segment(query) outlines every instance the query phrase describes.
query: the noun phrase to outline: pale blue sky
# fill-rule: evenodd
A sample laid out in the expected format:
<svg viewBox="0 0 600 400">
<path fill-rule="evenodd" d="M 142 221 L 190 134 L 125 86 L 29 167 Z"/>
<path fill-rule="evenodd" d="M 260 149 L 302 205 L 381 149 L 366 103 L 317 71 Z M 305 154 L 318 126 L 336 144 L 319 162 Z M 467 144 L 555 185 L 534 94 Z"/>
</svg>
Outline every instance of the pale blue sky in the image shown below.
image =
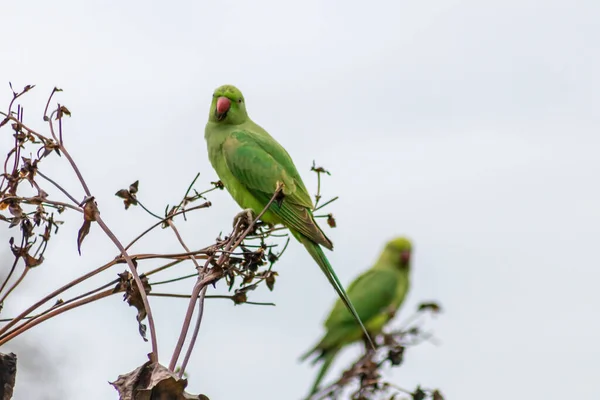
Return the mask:
<svg viewBox="0 0 600 400">
<path fill-rule="evenodd" d="M 0 103 L 4 109 L 10 100 L 9 79 L 16 87 L 38 84 L 24 100 L 27 122 L 42 129 L 41 112 L 54 85 L 66 90 L 59 98 L 74 114 L 65 124 L 66 141 L 99 203 L 104 219 L 125 242 L 152 221 L 139 208 L 125 212 L 113 193 L 139 178 L 141 198 L 155 211 L 176 200 L 197 171 L 206 186 L 217 177 L 208 163 L 203 133 L 213 89 L 230 82 L 244 91 L 250 115 L 288 149 L 311 191 L 317 186 L 310 168 L 313 158 L 333 172 L 324 182 L 325 194 L 342 196 L 332 207 L 339 228 L 326 230 L 336 247 L 328 256 L 345 283 L 372 263 L 386 239 L 404 233 L 415 240 L 413 286 L 400 320 L 421 300 L 438 299 L 446 312 L 430 323 L 442 345 L 425 344 L 407 352 L 405 365 L 387 376 L 403 387 L 439 387 L 448 399 L 485 400 L 591 398 L 598 393 L 600 325 L 595 317 L 600 300 L 597 247 L 600 242 L 599 136 L 600 4 L 594 1 L 447 1 L 411 2 L 306 1 L 287 3 L 272 0 L 204 2 L 111 1 L 85 2 L 59 0 L 5 3 L 0 33 L 4 44 L 0 56 Z M 234 398 L 295 399 L 304 394 L 317 371 L 296 361 L 322 332 L 321 323 L 336 296 L 302 247 L 294 241 L 280 265 L 276 290 L 252 293 L 253 300 L 277 302 L 277 307 L 235 307 L 225 301 L 208 301 L 199 341 L 189 367 L 190 391 L 204 393 L 214 400 Z M 33 367 L 44 355 L 57 367 L 52 373 L 20 370 L 15 399 L 76 399 L 83 390 L 91 400 L 118 398 L 107 382 L 143 363 L 151 347 L 139 339 L 133 311 L 117 296 L 47 322 L 0 351 L 19 350 L 19 363 Z M 13 297 L 6 310 L 12 313 L 66 281 L 113 257 L 117 252 L 98 229 L 93 229 L 80 257 L 75 252 L 79 217 L 70 212 L 58 240 L 54 240 L 46 261 Z M 221 230 L 228 230 L 238 207 L 224 191 L 210 196 L 215 205 L 178 226 L 193 248 L 211 243 Z M 158 325 L 162 362 L 167 364 L 188 302 L 151 298 Z M 136 248 L 180 251 L 177 242 L 167 231 L 150 237 Z M 44 162 L 46 170 L 82 196 L 63 159 Z M 358 347 L 346 352 L 333 370 L 337 372 L 358 354 Z M 121 267 L 102 276 L 87 287 L 113 279 Z M 41 393 L 43 379 L 62 393 Z M 173 290 L 191 291 L 191 280 Z M 9 232 L 2 228 L 0 243 L 6 243 Z M 8 149 L 7 137 L 0 137 L 1 149 Z"/>
</svg>

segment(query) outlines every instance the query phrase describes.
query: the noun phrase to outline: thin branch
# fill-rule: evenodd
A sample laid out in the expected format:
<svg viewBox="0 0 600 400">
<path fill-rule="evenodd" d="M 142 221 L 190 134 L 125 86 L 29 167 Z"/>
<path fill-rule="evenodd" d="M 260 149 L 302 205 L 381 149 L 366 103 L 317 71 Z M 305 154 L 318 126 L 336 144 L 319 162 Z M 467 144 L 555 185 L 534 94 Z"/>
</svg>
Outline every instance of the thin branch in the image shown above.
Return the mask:
<svg viewBox="0 0 600 400">
<path fill-rule="evenodd" d="M 190 358 L 198 336 L 203 316 L 205 295 L 206 296 L 207 287 L 208 286 L 204 285 L 198 297 L 198 313 L 195 326 L 192 335 L 190 342 L 183 361 L 178 374 L 180 378 L 182 377 L 186 368 Z"/>
<path fill-rule="evenodd" d="M 26 316 L 21 319 L 25 320 L 30 320 L 44 315 L 59 307 L 69 304 L 82 298 L 88 296 L 117 283 L 118 283 L 118 279 L 99 288 L 97 288 L 84 294 L 80 295 L 66 301 L 58 303 L 47 310 L 39 314 Z M 148 296 L 171 298 L 176 298 L 189 299 L 192 295 L 169 293 L 161 293 L 149 292 Z M 227 299 L 235 302 L 234 296 L 220 295 L 206 295 L 205 299 Z M 246 301 L 239 304 L 244 304 L 262 306 L 276 306 L 276 304 L 271 302 L 260 302 Z M 15 318 L 5 318 L 0 320 L 0 322 L 10 322 Z M 114 294 L 122 292 L 117 290 Z"/>
<path fill-rule="evenodd" d="M 20 259 L 20 255 L 18 254 L 16 255 L 15 256 L 14 261 L 11 267 L 10 271 L 6 277 L 2 285 L 1 287 L 0 285 L 0 292 L 1 294 L 13 274 L 19 259 Z M 0 301 L 0 305 L 2 302 L 3 301 Z"/>
<path fill-rule="evenodd" d="M 330 204 L 339 199 L 339 196 L 335 196 L 335 197 L 322 204 L 318 207 L 317 207 L 312 211 L 315 212 L 325 207 Z"/>
<path fill-rule="evenodd" d="M 30 324 L 37 319 L 46 315 L 52 311 L 58 308 L 66 306 L 69 304 L 94 294 L 102 290 L 114 285 L 119 282 L 119 278 L 112 281 L 102 286 L 77 296 L 65 301 L 57 302 L 52 306 L 43 312 L 36 315 L 23 317 L 23 319 L 28 320 L 13 330 L 14 331 L 19 330 L 23 332 L 22 328 Z M 12 333 L 12 331 L 0 336 L 0 339 L 4 338 Z M 3 319 L 5 320 L 0 320 L 0 322 L 9 322 L 13 319 Z M 115 294 L 122 291 L 115 290 Z"/>
<path fill-rule="evenodd" d="M 201 324 L 204 307 L 204 300 L 206 293 L 207 287 L 203 286 L 198 295 L 198 313 L 197 320 L 188 349 L 181 367 L 178 374 L 180 378 L 182 376 L 186 368 L 197 338 Z M 210 258 L 207 261 L 207 262 L 202 269 L 196 260 L 192 258 L 192 261 L 196 267 L 198 274 L 198 281 L 202 281 L 205 275 Z M 179 233 L 171 219 L 167 221 L 177 238 L 185 250 L 189 252 L 189 250 Z M 199 176 L 199 172 L 192 181 L 178 206 L 181 207 Z M 190 319 L 194 308 L 195 298 L 190 297 L 190 303 L 188 306 L 188 313 L 191 307 Z M 187 322 L 188 327 L 185 328 L 186 335 L 189 325 L 189 320 L 186 315 L 184 322 L 184 326 Z M 180 352 L 183 345 L 183 341 L 181 341 Z M 185 335 L 182 336 L 185 341 Z M 172 356 L 175 357 L 175 352 Z M 182 338 L 180 334 L 180 336 L 180 341 Z M 171 361 L 173 363 L 173 357 Z M 179 355 L 178 351 L 177 358 Z"/>
<path fill-rule="evenodd" d="M 182 294 L 166 293 L 158 293 L 152 292 L 147 295 L 156 297 L 179 298 L 184 298 L 188 299 L 191 298 L 191 295 Z M 226 299 L 231 300 L 235 302 L 235 296 L 219 295 L 205 295 L 204 297 L 207 299 Z M 244 304 L 266 306 L 276 306 L 276 304 L 271 302 L 260 302 L 246 301 L 239 304 Z"/>
<path fill-rule="evenodd" d="M 198 308 L 199 308 L 197 320 L 190 343 L 179 372 L 179 377 L 183 376 L 186 367 L 197 338 L 201 323 L 204 307 L 204 300 L 207 288 L 205 285 L 200 292 L 198 300 Z M 188 252 L 190 251 L 188 247 L 183 240 L 173 221 L 171 220 L 166 221 L 175 234 L 182 247 Z M 201 269 L 201 268 L 197 261 L 192 256 L 190 258 L 196 267 L 200 279 L 205 275 L 206 267 Z M 186 193 L 186 197 L 191 188 L 191 184 Z M 197 179 L 198 174 L 195 179 Z"/>
<path fill-rule="evenodd" d="M 91 197 L 91 193 L 78 167 L 64 145 L 63 145 L 54 132 L 53 125 L 50 117 L 48 121 L 51 132 L 54 139 L 58 143 L 60 150 L 68 161 L 77 176 L 79 181 L 83 188 L 86 196 Z"/>
<path fill-rule="evenodd" d="M 81 213 L 84 211 L 79 207 L 66 203 L 50 200 L 38 196 L 30 197 L 8 196 L 3 198 L 3 201 L 16 200 L 29 204 L 37 205 L 43 203 L 57 206 L 72 209 Z"/>
<path fill-rule="evenodd" d="M 162 266 L 154 269 L 150 271 L 143 273 L 142 275 L 146 276 L 150 276 L 154 274 L 169 268 L 180 263 L 184 261 L 184 259 L 180 259 L 173 261 Z"/>
<path fill-rule="evenodd" d="M 30 268 L 26 266 L 25 266 L 23 271 L 22 273 L 17 280 L 10 288 L 0 299 L 0 304 L 2 304 L 14 289 L 20 284 L 27 274 Z"/>
<path fill-rule="evenodd" d="M 278 198 L 283 189 L 283 185 L 279 183 L 272 197 L 263 209 L 249 225 L 245 231 L 241 234 L 235 243 L 231 241 L 236 238 L 240 226 L 241 218 L 237 223 L 231 236 L 225 248 L 225 252 L 222 252 L 216 264 L 221 267 L 229 257 L 228 252 L 233 250 L 240 245 L 244 239 L 253 229 L 256 223 L 270 207 L 274 201 Z M 215 277 L 207 279 L 211 274 L 207 277 L 199 278 L 193 289 L 192 294 L 180 336 L 169 365 L 170 370 L 174 370 L 176 364 L 188 331 L 194 309 L 194 300 L 205 288 L 206 283 L 214 281 Z M 192 344 L 189 345 L 185 358 L 191 357 Z M 211 255 L 204 266 L 204 271 L 206 271 L 213 256 Z M 200 324 L 202 316 L 202 308 L 198 314 L 197 326 Z M 223 274 L 220 271 L 218 277 Z M 180 375 L 182 377 L 182 369 Z"/>
<path fill-rule="evenodd" d="M 196 259 L 205 259 L 208 257 L 206 255 L 210 248 L 210 247 L 201 249 L 186 253 L 159 254 L 155 253 L 143 253 L 131 255 L 132 259 L 138 260 L 153 259 L 178 259 L 182 261 L 191 257 L 189 256 L 195 256 Z M 124 258 L 119 256 L 119 261 L 124 262 L 125 260 Z"/>
<path fill-rule="evenodd" d="M 144 231 L 131 241 L 125 248 L 127 250 L 140 239 L 148 233 L 157 227 L 178 215 L 191 211 L 198 209 L 210 207 L 211 203 L 208 201 L 204 203 L 197 206 L 192 207 L 186 210 L 182 210 L 172 214 L 164 218 L 151 226 Z"/>
<path fill-rule="evenodd" d="M 44 321 L 67 311 L 71 309 L 76 308 L 111 295 L 116 293 L 113 289 L 109 289 L 92 296 L 73 303 L 64 307 L 59 308 L 34 321 L 30 324 L 20 327 L 4 337 L 0 339 L 0 346 L 1 346 L 15 337 L 30 329 Z"/>
<path fill-rule="evenodd" d="M 199 279 L 194 286 L 190 298 L 190 302 L 188 303 L 188 307 L 181 330 L 179 338 L 174 351 L 169 365 L 169 368 L 172 372 L 174 369 L 182 349 L 189 327 L 191 321 L 191 317 L 193 313 L 195 306 L 195 301 L 204 286 L 204 279 L 201 280 L 199 276 Z M 206 269 L 212 260 L 215 255 L 211 255 L 208 259 L 205 264 L 204 269 Z"/>
<path fill-rule="evenodd" d="M 23 316 L 26 314 L 34 310 L 54 297 L 74 286 L 118 263 L 116 259 L 105 265 L 73 281 L 48 295 L 15 318 L 4 319 L 0 319 L 0 322 L 9 322 L 11 323 L 0 330 L 0 337 L 5 336 L 6 335 L 1 335 L 21 320 L 28 319 L 37 318 L 48 313 L 49 312 L 58 307 L 66 305 L 72 302 L 106 288 L 117 283 L 118 279 L 112 281 L 100 287 L 61 303 L 57 303 L 47 310 L 39 314 L 32 316 Z M 143 275 L 149 276 L 180 263 L 184 260 L 180 259 L 169 263 L 145 273 Z M 18 327 L 20 328 L 26 324 L 23 324 Z"/>
<path fill-rule="evenodd" d="M 180 277 L 162 281 L 154 282 L 151 283 L 152 285 L 153 286 L 170 283 L 183 280 L 194 277 L 197 277 L 198 275 L 196 272 L 195 274 L 191 274 Z"/>
<path fill-rule="evenodd" d="M 37 169 L 37 174 L 52 184 L 57 188 L 71 200 L 74 204 L 79 205 L 80 202 L 78 201 L 68 192 L 60 185 L 56 182 L 50 178 L 48 177 L 38 170 Z"/>
<path fill-rule="evenodd" d="M 144 286 L 137 272 L 137 269 L 131 258 L 123 246 L 120 242 L 104 222 L 100 216 L 97 210 L 95 212 L 95 220 L 102 229 L 113 242 L 127 262 L 131 273 L 137 285 L 139 293 L 145 308 L 147 315 L 151 338 L 152 350 L 152 354 L 150 358 L 152 362 L 158 362 L 158 346 L 154 321 L 153 317 Z"/>
<path fill-rule="evenodd" d="M 79 277 L 48 294 L 25 310 L 15 318 L 11 319 L 9 323 L 0 329 L 0 336 L 2 335 L 33 311 L 60 294 L 86 280 L 102 272 L 115 265 L 124 261 L 122 257 L 116 257 L 115 259 Z M 167 264 L 145 273 L 144 275 L 149 276 L 180 263 L 185 259 L 178 259 Z M 157 255 L 132 255 L 131 259 L 150 259 L 159 258 Z M 187 256 L 188 254 L 183 253 L 175 256 Z"/>
<path fill-rule="evenodd" d="M 44 115 L 44 120 L 49 120 L 49 117 L 47 117 L 47 113 L 51 100 L 55 93 L 61 91 L 61 90 L 56 87 L 54 87 L 52 92 L 47 101 L 47 103 L 45 107 L 43 115 Z"/>
<path fill-rule="evenodd" d="M 136 199 L 137 202 L 142 208 L 144 210 L 149 214 L 154 217 L 160 220 L 161 220 L 164 218 L 157 215 L 144 206 L 139 199 Z"/>
<path fill-rule="evenodd" d="M 83 275 L 64 285 L 63 286 L 47 295 L 43 298 L 35 303 L 20 314 L 5 326 L 0 329 L 0 335 L 4 334 L 5 332 L 21 320 L 26 316 L 36 309 L 61 293 L 97 274 L 105 270 L 118 263 L 118 258 L 103 265 L 98 268 Z"/>
</svg>

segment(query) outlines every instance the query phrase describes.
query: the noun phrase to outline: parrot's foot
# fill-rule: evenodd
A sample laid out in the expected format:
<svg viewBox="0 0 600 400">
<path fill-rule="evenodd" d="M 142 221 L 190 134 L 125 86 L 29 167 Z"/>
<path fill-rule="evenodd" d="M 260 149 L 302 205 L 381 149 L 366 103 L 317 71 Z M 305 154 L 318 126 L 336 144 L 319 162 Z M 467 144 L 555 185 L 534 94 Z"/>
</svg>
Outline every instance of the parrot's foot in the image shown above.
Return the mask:
<svg viewBox="0 0 600 400">
<path fill-rule="evenodd" d="M 242 227 L 248 227 L 254 221 L 255 217 L 254 211 L 249 208 L 242 211 L 235 216 L 233 222 L 233 227 L 235 228 L 238 224 L 239 223 L 241 228 Z"/>
</svg>

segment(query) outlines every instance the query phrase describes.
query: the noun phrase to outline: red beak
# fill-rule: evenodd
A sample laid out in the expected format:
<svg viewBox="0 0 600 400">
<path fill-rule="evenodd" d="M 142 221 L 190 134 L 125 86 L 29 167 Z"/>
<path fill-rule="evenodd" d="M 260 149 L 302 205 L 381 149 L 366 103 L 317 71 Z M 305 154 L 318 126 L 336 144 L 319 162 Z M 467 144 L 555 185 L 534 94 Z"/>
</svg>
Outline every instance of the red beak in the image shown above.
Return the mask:
<svg viewBox="0 0 600 400">
<path fill-rule="evenodd" d="M 224 97 L 220 97 L 217 99 L 216 110 L 216 116 L 219 121 L 223 119 L 230 108 L 231 102 L 228 98 Z"/>
<path fill-rule="evenodd" d="M 410 251 L 403 251 L 401 254 L 401 261 L 405 263 L 408 263 L 410 261 L 410 257 L 411 255 Z"/>
</svg>

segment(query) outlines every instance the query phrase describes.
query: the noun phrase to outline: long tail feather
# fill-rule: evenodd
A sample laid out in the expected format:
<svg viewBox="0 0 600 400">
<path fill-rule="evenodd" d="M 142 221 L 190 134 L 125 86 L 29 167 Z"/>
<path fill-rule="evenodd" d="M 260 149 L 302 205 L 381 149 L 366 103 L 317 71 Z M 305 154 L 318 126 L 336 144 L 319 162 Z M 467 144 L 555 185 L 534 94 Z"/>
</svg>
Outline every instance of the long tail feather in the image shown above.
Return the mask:
<svg viewBox="0 0 600 400">
<path fill-rule="evenodd" d="M 376 348 L 372 339 L 360 318 L 356 310 L 347 295 L 343 287 L 334 271 L 320 246 L 309 239 L 298 234 L 297 236 L 315 261 L 316 261 L 346 307 L 360 326 L 365 336 L 374 350 Z"/>
<path fill-rule="evenodd" d="M 312 387 L 310 393 L 309 397 L 316 393 L 319 389 L 319 387 L 327 372 L 332 363 L 336 356 L 339 350 L 338 348 L 334 348 L 329 350 L 324 353 L 322 357 L 323 363 L 316 377 Z"/>
<path fill-rule="evenodd" d="M 316 347 L 311 347 L 308 351 L 300 356 L 299 361 L 302 362 L 315 353 L 318 349 L 318 347 L 314 346 Z"/>
</svg>

